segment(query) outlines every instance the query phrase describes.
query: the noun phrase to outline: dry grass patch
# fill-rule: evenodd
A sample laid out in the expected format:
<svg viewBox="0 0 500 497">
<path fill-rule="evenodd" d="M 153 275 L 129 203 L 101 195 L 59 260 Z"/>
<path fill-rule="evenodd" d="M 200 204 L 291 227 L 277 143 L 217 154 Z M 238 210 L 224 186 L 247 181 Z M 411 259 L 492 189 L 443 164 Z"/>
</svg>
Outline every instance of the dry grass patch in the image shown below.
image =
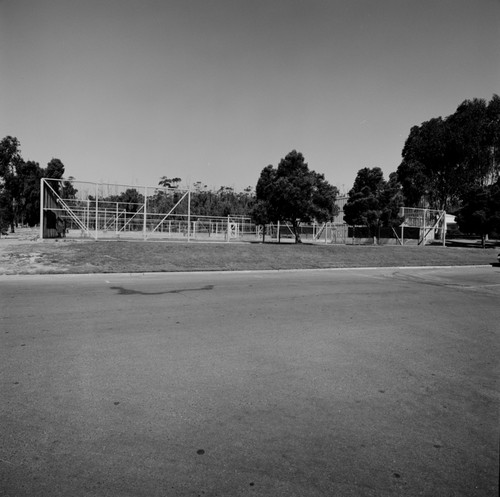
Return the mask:
<svg viewBox="0 0 500 497">
<path fill-rule="evenodd" d="M 0 274 L 67 273 L 161 272 L 193 271 L 268 270 L 360 267 L 373 267 L 476 265 L 489 264 L 496 261 L 497 249 L 434 247 L 366 246 L 290 244 L 230 243 L 192 243 L 113 241 L 90 242 L 62 241 L 51 241 L 42 242 L 0 243 Z"/>
</svg>

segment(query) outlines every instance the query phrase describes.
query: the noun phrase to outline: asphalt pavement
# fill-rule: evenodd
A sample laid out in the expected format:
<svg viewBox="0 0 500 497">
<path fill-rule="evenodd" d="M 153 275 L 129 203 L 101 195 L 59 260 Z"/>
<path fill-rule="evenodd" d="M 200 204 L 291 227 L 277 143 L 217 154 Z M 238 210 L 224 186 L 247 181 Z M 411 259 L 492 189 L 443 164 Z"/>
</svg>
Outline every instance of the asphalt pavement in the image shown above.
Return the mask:
<svg viewBox="0 0 500 497">
<path fill-rule="evenodd" d="M 468 267 L 217 273 L 0 277 L 0 496 L 400 496 L 498 496 L 499 438 L 499 327 L 500 267 Z"/>
</svg>

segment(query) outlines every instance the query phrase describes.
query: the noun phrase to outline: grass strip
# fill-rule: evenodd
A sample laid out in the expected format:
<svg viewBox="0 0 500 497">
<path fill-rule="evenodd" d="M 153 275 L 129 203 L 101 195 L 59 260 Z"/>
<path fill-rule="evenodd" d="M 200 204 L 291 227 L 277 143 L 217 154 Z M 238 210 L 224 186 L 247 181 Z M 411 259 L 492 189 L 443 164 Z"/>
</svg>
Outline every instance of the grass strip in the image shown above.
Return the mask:
<svg viewBox="0 0 500 497">
<path fill-rule="evenodd" d="M 167 272 L 196 271 L 271 270 L 366 267 L 442 266 L 481 265 L 496 262 L 498 249 L 463 248 L 432 246 L 421 247 L 411 246 L 367 246 L 257 243 L 187 243 L 127 241 L 75 242 L 71 241 L 62 242 L 47 241 L 43 242 L 28 242 L 1 247 L 0 274 L 67 273 Z"/>
</svg>

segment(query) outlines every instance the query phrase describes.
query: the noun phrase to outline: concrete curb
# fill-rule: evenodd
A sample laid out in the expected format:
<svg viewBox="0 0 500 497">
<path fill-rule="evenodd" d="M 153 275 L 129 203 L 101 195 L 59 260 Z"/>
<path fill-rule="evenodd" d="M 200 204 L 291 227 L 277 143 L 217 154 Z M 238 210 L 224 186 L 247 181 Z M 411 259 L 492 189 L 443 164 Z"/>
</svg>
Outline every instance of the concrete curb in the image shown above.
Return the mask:
<svg viewBox="0 0 500 497">
<path fill-rule="evenodd" d="M 385 266 L 322 268 L 284 269 L 266 269 L 244 270 L 215 270 L 177 271 L 127 272 L 104 272 L 82 273 L 28 273 L 0 274 L 0 279 L 6 278 L 43 277 L 68 277 L 115 276 L 154 276 L 177 275 L 216 274 L 235 274 L 268 273 L 272 274 L 277 273 L 310 272 L 344 271 L 375 270 L 393 270 L 416 269 L 453 269 L 462 268 L 466 269 L 475 268 L 488 268 L 491 266 L 500 267 L 500 263 L 492 263 L 490 264 L 464 265 L 449 265 L 441 266 L 437 265 L 431 266 Z"/>
</svg>

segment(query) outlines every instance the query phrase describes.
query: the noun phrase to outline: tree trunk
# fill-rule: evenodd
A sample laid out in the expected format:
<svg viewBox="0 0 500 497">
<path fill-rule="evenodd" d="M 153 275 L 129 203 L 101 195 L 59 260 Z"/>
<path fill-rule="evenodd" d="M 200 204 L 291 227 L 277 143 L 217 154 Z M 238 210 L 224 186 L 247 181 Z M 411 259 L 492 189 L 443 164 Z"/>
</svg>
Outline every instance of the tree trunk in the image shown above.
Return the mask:
<svg viewBox="0 0 500 497">
<path fill-rule="evenodd" d="M 293 232 L 295 237 L 295 243 L 302 243 L 299 231 L 299 224 L 297 223 L 292 223 Z"/>
</svg>

